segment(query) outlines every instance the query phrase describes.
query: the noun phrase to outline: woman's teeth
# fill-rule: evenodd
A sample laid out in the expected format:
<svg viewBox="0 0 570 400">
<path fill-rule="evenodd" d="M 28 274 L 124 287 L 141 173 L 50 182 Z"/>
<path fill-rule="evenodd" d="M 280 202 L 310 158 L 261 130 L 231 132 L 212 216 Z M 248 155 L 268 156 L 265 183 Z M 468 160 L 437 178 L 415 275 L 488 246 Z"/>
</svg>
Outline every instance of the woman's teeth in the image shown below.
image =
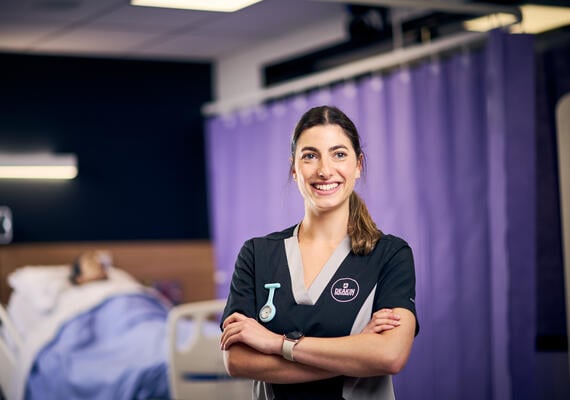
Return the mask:
<svg viewBox="0 0 570 400">
<path fill-rule="evenodd" d="M 319 190 L 325 191 L 329 191 L 335 189 L 340 184 L 336 183 L 332 183 L 330 184 L 314 184 L 314 187 Z"/>
</svg>

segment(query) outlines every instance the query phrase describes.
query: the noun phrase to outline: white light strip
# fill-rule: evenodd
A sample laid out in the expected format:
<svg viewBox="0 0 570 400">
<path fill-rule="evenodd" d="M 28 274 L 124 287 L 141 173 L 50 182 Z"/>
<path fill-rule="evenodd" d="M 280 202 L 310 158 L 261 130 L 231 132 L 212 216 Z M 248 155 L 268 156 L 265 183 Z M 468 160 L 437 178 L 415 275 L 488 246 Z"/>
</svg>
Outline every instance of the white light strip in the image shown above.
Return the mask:
<svg viewBox="0 0 570 400">
<path fill-rule="evenodd" d="M 515 17 L 509 14 L 497 13 L 499 14 L 492 14 L 477 18 L 466 21 L 463 23 L 465 29 L 471 31 L 485 32 L 496 28 L 511 25 L 516 22 Z"/>
<path fill-rule="evenodd" d="M 513 33 L 522 33 L 538 34 L 550 30 L 559 28 L 563 26 L 570 25 L 570 7 L 563 7 L 543 6 L 529 4 L 520 6 L 523 17 L 519 24 L 512 25 L 510 29 Z M 483 32 L 500 27 L 510 25 L 514 23 L 513 16 L 500 13 L 498 14 L 492 14 L 464 22 L 465 29 L 472 31 L 476 31 Z"/>
<path fill-rule="evenodd" d="M 62 155 L 38 154 L 0 154 L 0 179 L 37 179 L 60 180 L 69 180 L 75 178 L 78 172 L 76 157 L 70 154 Z"/>
<path fill-rule="evenodd" d="M 67 180 L 74 179 L 77 175 L 77 168 L 70 166 L 0 166 L 0 179 L 44 179 Z"/>
<path fill-rule="evenodd" d="M 181 9 L 190 10 L 210 11 L 221 12 L 233 12 L 262 1 L 263 0 L 181 0 L 131 0 L 131 5 L 138 6 Z"/>
</svg>

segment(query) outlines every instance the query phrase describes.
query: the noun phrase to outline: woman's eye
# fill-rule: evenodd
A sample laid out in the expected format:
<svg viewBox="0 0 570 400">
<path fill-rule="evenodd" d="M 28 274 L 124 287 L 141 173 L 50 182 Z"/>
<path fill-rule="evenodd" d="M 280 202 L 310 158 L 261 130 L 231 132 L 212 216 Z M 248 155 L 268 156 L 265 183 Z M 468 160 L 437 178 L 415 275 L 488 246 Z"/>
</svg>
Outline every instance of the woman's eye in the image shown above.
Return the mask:
<svg viewBox="0 0 570 400">
<path fill-rule="evenodd" d="M 344 152 L 336 152 L 335 155 L 336 158 L 340 158 L 341 159 L 346 157 L 348 155 Z"/>
<path fill-rule="evenodd" d="M 316 158 L 316 155 L 312 153 L 306 153 L 301 156 L 302 159 L 308 160 L 312 160 Z"/>
</svg>

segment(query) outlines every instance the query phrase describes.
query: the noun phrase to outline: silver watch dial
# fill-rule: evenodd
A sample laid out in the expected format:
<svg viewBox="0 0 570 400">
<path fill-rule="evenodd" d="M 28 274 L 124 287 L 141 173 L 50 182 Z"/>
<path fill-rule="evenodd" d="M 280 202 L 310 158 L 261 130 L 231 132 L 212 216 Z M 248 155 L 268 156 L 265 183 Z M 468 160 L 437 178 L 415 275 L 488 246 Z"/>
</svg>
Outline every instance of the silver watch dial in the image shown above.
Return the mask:
<svg viewBox="0 0 570 400">
<path fill-rule="evenodd" d="M 270 305 L 266 305 L 262 307 L 259 313 L 260 319 L 264 321 L 268 319 L 271 316 L 272 312 L 272 308 Z"/>
</svg>

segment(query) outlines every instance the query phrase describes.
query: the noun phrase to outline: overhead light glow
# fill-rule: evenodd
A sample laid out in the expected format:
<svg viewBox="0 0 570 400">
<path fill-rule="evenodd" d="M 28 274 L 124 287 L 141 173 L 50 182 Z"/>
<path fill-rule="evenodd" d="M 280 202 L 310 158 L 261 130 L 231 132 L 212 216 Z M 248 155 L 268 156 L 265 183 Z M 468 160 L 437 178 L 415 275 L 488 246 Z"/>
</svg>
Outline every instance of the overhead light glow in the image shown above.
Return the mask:
<svg viewBox="0 0 570 400">
<path fill-rule="evenodd" d="M 75 178 L 78 172 L 77 167 L 77 163 L 75 155 L 70 154 L 60 155 L 42 154 L 0 154 L 0 179 L 36 179 L 59 180 L 69 180 Z"/>
<path fill-rule="evenodd" d="M 169 8 L 191 10 L 226 12 L 233 12 L 262 1 L 263 0 L 131 0 L 131 5 L 138 6 Z"/>
<path fill-rule="evenodd" d="M 517 21 L 514 16 L 509 14 L 492 14 L 463 22 L 466 30 L 484 32 L 493 29 L 505 26 L 510 26 L 510 31 L 514 33 L 527 33 L 536 34 L 559 28 L 563 26 L 570 25 L 570 7 L 559 7 L 528 4 L 521 6 L 522 18 L 522 23 L 513 24 Z"/>
<path fill-rule="evenodd" d="M 511 14 L 498 13 L 476 18 L 464 22 L 464 26 L 466 30 L 473 31 L 485 32 L 499 27 L 506 26 L 510 25 L 516 22 L 516 17 Z"/>
</svg>

